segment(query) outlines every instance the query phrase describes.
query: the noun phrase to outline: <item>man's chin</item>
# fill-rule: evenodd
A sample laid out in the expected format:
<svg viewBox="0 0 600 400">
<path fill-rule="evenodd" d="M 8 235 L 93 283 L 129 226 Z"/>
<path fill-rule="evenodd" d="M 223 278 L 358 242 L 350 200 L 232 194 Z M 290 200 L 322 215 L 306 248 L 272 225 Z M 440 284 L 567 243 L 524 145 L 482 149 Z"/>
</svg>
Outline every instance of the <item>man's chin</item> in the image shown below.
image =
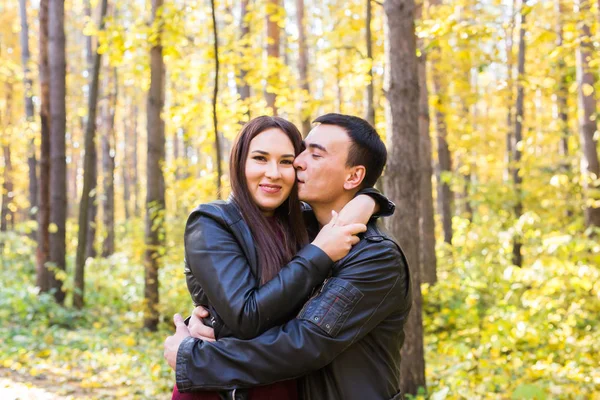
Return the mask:
<svg viewBox="0 0 600 400">
<path fill-rule="evenodd" d="M 302 187 L 305 185 L 301 184 L 303 185 L 299 185 L 298 190 L 298 194 L 300 202 L 301 201 L 307 202 L 308 201 L 310 197 L 306 190 Z"/>
</svg>

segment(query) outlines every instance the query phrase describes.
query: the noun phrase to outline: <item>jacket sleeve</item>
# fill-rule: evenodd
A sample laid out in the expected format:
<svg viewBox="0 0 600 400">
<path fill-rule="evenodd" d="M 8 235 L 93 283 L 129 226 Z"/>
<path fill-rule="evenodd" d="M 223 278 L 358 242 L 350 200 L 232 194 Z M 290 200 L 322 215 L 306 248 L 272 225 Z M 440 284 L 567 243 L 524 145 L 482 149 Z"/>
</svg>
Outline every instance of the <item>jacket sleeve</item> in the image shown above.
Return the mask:
<svg viewBox="0 0 600 400">
<path fill-rule="evenodd" d="M 271 280 L 262 286 L 252 272 L 246 256 L 225 220 L 216 218 L 200 211 L 194 211 L 190 216 L 186 225 L 185 240 L 185 256 L 190 270 L 219 316 L 235 337 L 245 339 L 254 337 L 288 317 L 291 311 L 299 308 L 309 295 L 312 289 L 327 277 L 333 262 L 320 248 L 310 244 L 305 247 Z"/>
<path fill-rule="evenodd" d="M 395 210 L 395 204 L 375 188 L 367 188 L 359 190 L 354 196 L 365 195 L 369 196 L 379 205 L 379 211 L 372 215 L 372 218 L 388 217 L 394 214 Z M 319 224 L 312 209 L 309 204 L 302 202 L 302 210 L 306 227 L 310 237 L 312 238 L 316 237 L 319 232 Z"/>
<path fill-rule="evenodd" d="M 329 279 L 318 294 L 309 300 L 296 318 L 281 326 L 273 328 L 256 338 L 246 341 L 229 338 L 210 343 L 189 337 L 182 342 L 178 351 L 176 364 L 176 383 L 180 391 L 241 388 L 267 384 L 304 375 L 325 366 L 351 345 L 365 336 L 389 315 L 402 319 L 406 318 L 411 305 L 410 284 L 408 267 L 400 250 L 389 239 L 371 244 L 346 264 Z"/>
<path fill-rule="evenodd" d="M 372 197 L 375 202 L 379 205 L 379 209 L 377 213 L 373 215 L 374 218 L 390 216 L 394 214 L 395 210 L 395 204 L 375 188 L 365 188 L 356 193 L 355 197 L 362 194 Z"/>
</svg>

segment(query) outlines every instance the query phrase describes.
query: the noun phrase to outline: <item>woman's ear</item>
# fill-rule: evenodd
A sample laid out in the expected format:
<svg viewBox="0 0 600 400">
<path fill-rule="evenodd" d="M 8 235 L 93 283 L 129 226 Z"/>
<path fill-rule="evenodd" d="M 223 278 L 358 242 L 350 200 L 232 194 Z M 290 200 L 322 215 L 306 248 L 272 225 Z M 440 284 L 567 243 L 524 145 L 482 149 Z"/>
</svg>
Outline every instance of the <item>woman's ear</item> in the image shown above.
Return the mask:
<svg viewBox="0 0 600 400">
<path fill-rule="evenodd" d="M 358 166 L 351 167 L 344 183 L 344 189 L 351 190 L 359 188 L 363 181 L 365 177 L 366 172 L 366 168 L 361 165 L 356 165 Z"/>
</svg>

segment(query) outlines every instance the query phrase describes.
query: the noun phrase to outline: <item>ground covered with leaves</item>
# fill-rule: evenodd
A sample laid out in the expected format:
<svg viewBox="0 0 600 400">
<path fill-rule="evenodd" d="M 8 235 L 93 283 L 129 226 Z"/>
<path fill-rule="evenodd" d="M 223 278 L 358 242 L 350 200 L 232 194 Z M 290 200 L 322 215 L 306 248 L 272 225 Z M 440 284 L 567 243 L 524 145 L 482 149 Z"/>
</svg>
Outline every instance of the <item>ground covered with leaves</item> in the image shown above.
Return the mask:
<svg viewBox="0 0 600 400">
<path fill-rule="evenodd" d="M 535 215 L 522 223 L 530 225 L 524 238 L 526 266 L 518 269 L 510 264 L 511 237 L 501 223 L 481 223 L 476 226 L 457 218 L 454 247 L 438 246 L 438 284 L 423 287 L 428 394 L 417 397 L 436 399 L 600 399 L 600 341 L 597 334 L 600 323 L 600 244 L 583 236 L 537 230 Z M 143 298 L 143 268 L 141 264 L 141 245 L 133 242 L 141 237 L 141 231 L 128 235 L 132 243 L 121 243 L 131 253 L 121 252 L 107 259 L 89 260 L 86 269 L 86 307 L 80 311 L 56 305 L 51 295 L 39 295 L 34 284 L 34 243 L 24 236 L 13 233 L 1 235 L 0 301 L 0 377 L 44 388 L 58 398 L 139 399 L 169 398 L 175 376 L 162 357 L 162 341 L 171 332 L 170 317 L 173 313 L 190 311 L 191 305 L 184 280 L 179 244 L 171 242 L 160 277 L 162 321 L 159 332 L 151 333 L 141 329 Z M 64 279 L 70 291 L 70 279 Z M 72 276 L 68 270 L 64 278 Z"/>
</svg>

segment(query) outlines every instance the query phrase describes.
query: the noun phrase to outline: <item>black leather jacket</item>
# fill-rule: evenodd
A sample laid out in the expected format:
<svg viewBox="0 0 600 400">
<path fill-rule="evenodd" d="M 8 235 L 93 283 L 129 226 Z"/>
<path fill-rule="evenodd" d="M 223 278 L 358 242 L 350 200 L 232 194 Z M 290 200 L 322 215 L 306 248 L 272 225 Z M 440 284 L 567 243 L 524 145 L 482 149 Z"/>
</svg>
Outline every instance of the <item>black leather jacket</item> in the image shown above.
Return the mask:
<svg viewBox="0 0 600 400">
<path fill-rule="evenodd" d="M 203 268 L 208 264 L 219 262 L 229 266 L 247 259 L 246 272 L 227 273 L 210 270 L 207 281 L 200 284 L 204 291 L 195 286 L 190 287 L 197 303 L 202 304 L 205 298 L 221 297 L 226 305 L 227 296 L 235 296 L 243 301 L 231 301 L 231 310 L 220 310 L 216 302 L 210 302 L 211 311 L 217 312 L 215 331 L 219 330 L 220 341 L 210 343 L 189 337 L 182 342 L 177 355 L 176 378 L 178 389 L 182 392 L 194 390 L 224 390 L 252 387 L 303 376 L 301 383 L 301 399 L 337 399 L 402 399 L 399 388 L 399 353 L 404 339 L 403 326 L 411 304 L 409 272 L 405 257 L 397 244 L 372 221 L 362 239 L 346 257 L 334 264 L 332 274 L 302 308 L 296 318 L 280 326 L 276 326 L 304 301 L 314 283 L 316 270 L 325 277 L 329 269 L 325 254 L 311 244 L 299 253 L 278 277 L 257 289 L 257 280 L 251 271 L 256 270 L 254 250 L 247 225 L 240 219 L 229 219 L 226 205 L 222 204 L 209 215 L 205 205 L 196 210 L 200 222 L 207 217 L 215 223 L 186 231 L 186 258 L 190 266 L 192 258 Z M 202 240 L 214 242 L 213 252 L 229 258 L 217 259 L 205 252 L 190 252 L 191 244 Z M 238 338 L 251 337 L 270 325 L 275 327 L 249 341 L 225 336 L 223 329 L 229 329 Z M 229 256 L 232 234 L 241 250 L 238 256 Z M 225 241 L 224 232 L 229 232 L 230 239 Z"/>
<path fill-rule="evenodd" d="M 260 286 L 260 273 L 256 251 L 250 229 L 243 219 L 237 206 L 232 202 L 217 201 L 201 205 L 192 212 L 187 221 L 185 235 L 185 272 L 188 289 L 195 305 L 201 305 L 208 309 L 211 315 L 209 325 L 213 327 L 217 340 L 226 337 L 236 337 L 242 339 L 253 338 L 270 328 L 291 319 L 306 300 L 315 286 L 322 282 L 330 272 L 333 262 L 321 249 L 311 244 L 304 247 L 272 280 Z"/>
</svg>

